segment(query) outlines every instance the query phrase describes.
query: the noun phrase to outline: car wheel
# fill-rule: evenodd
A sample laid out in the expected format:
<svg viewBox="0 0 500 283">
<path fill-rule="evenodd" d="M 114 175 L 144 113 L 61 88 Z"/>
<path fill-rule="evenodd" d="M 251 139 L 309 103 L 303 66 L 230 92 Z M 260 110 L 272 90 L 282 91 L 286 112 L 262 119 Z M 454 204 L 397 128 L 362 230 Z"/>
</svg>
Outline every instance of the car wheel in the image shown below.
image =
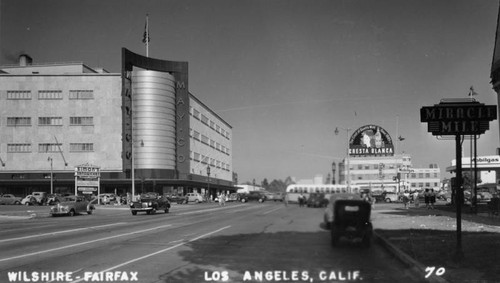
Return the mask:
<svg viewBox="0 0 500 283">
<path fill-rule="evenodd" d="M 31 204 L 28 202 L 26 202 L 25 205 L 28 206 Z"/>
<path fill-rule="evenodd" d="M 150 212 L 150 214 L 155 214 L 156 213 L 156 209 L 154 207 Z"/>
<path fill-rule="evenodd" d="M 69 216 L 75 216 L 75 212 L 72 208 L 69 213 Z"/>
<path fill-rule="evenodd" d="M 165 213 L 169 213 L 169 209 L 167 209 L 169 208 L 165 209 Z"/>
<path fill-rule="evenodd" d="M 386 203 L 390 203 L 391 201 L 391 199 L 390 198 L 386 198 L 385 201 Z"/>
<path fill-rule="evenodd" d="M 137 215 L 137 211 L 131 211 L 132 215 Z"/>
<path fill-rule="evenodd" d="M 14 205 L 18 205 L 22 204 L 18 201 L 14 202 Z"/>
<path fill-rule="evenodd" d="M 246 202 L 246 199 L 241 199 L 241 202 L 244 203 Z"/>
<path fill-rule="evenodd" d="M 198 198 L 197 200 L 196 198 L 195 203 L 198 204 L 199 202 Z"/>
<path fill-rule="evenodd" d="M 89 215 L 90 215 L 94 212 L 92 210 L 88 210 L 87 213 Z"/>
</svg>

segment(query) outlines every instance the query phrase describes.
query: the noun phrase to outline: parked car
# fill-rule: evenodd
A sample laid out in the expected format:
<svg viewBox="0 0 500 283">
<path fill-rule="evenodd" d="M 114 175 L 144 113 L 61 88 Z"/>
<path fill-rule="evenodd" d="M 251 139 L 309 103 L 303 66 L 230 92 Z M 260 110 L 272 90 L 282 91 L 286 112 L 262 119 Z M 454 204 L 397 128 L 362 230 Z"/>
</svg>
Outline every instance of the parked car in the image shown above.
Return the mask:
<svg viewBox="0 0 500 283">
<path fill-rule="evenodd" d="M 233 193 L 229 194 L 227 201 L 230 202 L 236 201 L 240 201 L 240 198 L 238 193 Z"/>
<path fill-rule="evenodd" d="M 260 202 L 264 202 L 267 199 L 265 194 L 262 192 L 256 191 L 252 191 L 250 192 L 245 194 L 241 194 L 240 197 L 241 202 L 256 201 Z"/>
<path fill-rule="evenodd" d="M 343 193 L 337 193 L 331 195 L 327 206 L 324 211 L 323 219 L 323 223 L 326 229 L 330 229 L 334 220 L 334 210 L 335 202 L 338 200 L 362 200 L 361 196 L 359 194 Z"/>
<path fill-rule="evenodd" d="M 0 197 L 0 204 L 3 205 L 7 204 L 10 205 L 17 205 L 21 204 L 21 202 L 22 198 L 14 196 L 13 194 L 5 194 L 1 196 Z"/>
<path fill-rule="evenodd" d="M 117 196 L 111 193 L 105 193 L 103 194 L 99 194 L 98 197 L 100 201 L 100 204 L 105 204 L 103 205 L 110 204 L 117 201 Z"/>
<path fill-rule="evenodd" d="M 328 205 L 328 201 L 323 193 L 311 193 L 306 201 L 307 207 L 315 207 L 313 208 L 320 207 L 325 207 Z"/>
<path fill-rule="evenodd" d="M 50 213 L 52 216 L 65 215 L 73 216 L 77 214 L 82 213 L 92 214 L 95 209 L 94 205 L 88 201 L 85 197 L 81 196 L 77 196 L 71 195 L 73 196 L 67 196 L 63 198 L 61 202 L 55 205 L 51 206 Z"/>
<path fill-rule="evenodd" d="M 385 192 L 382 194 L 383 196 L 384 201 L 388 203 L 393 202 L 398 202 L 399 200 L 399 195 L 393 192 Z"/>
<path fill-rule="evenodd" d="M 203 198 L 200 194 L 196 193 L 188 193 L 186 196 L 186 203 L 192 202 L 199 203 L 203 202 Z"/>
<path fill-rule="evenodd" d="M 160 196 L 158 193 L 152 192 L 144 194 L 141 194 L 139 200 L 132 202 L 130 205 L 132 215 L 136 215 L 138 211 L 139 212 L 146 212 L 146 214 L 155 214 L 156 211 L 163 210 L 168 213 L 171 206 L 169 201 L 166 196 Z"/>
<path fill-rule="evenodd" d="M 167 199 L 172 203 L 182 204 L 186 203 L 187 198 L 183 196 L 179 195 L 170 195 L 172 196 L 167 196 Z"/>
<path fill-rule="evenodd" d="M 33 195 L 36 199 L 38 204 L 43 205 L 47 204 L 48 199 L 47 198 L 47 193 L 45 192 L 32 192 L 31 195 Z"/>
<path fill-rule="evenodd" d="M 347 240 L 361 239 L 361 242 L 364 247 L 369 247 L 371 244 L 371 240 L 373 233 L 373 227 L 370 219 L 371 209 L 371 204 L 363 200 L 356 200 L 352 199 L 350 200 L 336 200 L 333 209 L 333 221 L 330 226 L 331 232 L 331 243 L 333 246 L 337 245 L 342 237 L 349 239 Z"/>
<path fill-rule="evenodd" d="M 47 197 L 47 203 L 48 205 L 52 205 L 56 204 L 62 200 L 62 195 L 60 194 L 48 194 Z"/>
<path fill-rule="evenodd" d="M 33 195 L 27 195 L 26 197 L 21 200 L 21 204 L 24 205 L 28 206 L 31 205 L 37 205 L 38 203 L 36 199 Z"/>
<path fill-rule="evenodd" d="M 276 201 L 280 201 L 282 202 L 284 198 L 284 194 L 282 193 L 275 193 L 274 196 L 273 200 L 276 202 Z"/>
</svg>

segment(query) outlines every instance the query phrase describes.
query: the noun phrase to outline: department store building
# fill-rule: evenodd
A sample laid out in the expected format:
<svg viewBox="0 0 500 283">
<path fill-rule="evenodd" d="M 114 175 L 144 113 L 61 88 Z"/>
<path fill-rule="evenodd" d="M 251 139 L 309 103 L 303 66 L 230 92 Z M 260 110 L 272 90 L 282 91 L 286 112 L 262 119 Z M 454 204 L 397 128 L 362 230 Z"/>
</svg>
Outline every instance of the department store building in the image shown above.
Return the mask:
<svg viewBox="0 0 500 283">
<path fill-rule="evenodd" d="M 155 191 L 164 194 L 172 194 L 194 192 L 216 194 L 220 191 L 235 191 L 233 184 L 232 150 L 232 126 L 188 90 L 188 63 L 155 59 L 138 55 L 124 48 L 122 52 L 122 73 L 111 73 L 101 68 L 92 68 L 82 63 L 65 63 L 33 64 L 33 60 L 27 55 L 20 56 L 18 65 L 0 67 L 0 193 L 10 193 L 21 196 L 37 191 L 60 193 L 86 192 L 76 187 L 75 182 L 76 168 L 88 166 L 98 168 L 99 173 L 98 188 L 89 188 L 94 193 L 115 193 L 121 195 L 131 192 L 132 182 L 136 193 Z"/>
</svg>

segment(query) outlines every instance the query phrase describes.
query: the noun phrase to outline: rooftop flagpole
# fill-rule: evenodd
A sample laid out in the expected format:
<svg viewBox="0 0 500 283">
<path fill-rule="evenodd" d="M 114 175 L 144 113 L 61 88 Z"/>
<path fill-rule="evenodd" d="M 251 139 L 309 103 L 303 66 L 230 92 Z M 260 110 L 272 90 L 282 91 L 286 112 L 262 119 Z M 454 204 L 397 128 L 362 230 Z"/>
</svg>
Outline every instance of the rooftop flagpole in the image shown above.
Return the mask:
<svg viewBox="0 0 500 283">
<path fill-rule="evenodd" d="M 148 22 L 149 16 L 150 15 L 146 14 L 146 18 L 145 29 L 143 37 L 143 43 L 147 44 L 146 45 L 146 57 L 149 57 L 149 43 L 150 39 L 149 32 L 149 24 Z"/>
</svg>

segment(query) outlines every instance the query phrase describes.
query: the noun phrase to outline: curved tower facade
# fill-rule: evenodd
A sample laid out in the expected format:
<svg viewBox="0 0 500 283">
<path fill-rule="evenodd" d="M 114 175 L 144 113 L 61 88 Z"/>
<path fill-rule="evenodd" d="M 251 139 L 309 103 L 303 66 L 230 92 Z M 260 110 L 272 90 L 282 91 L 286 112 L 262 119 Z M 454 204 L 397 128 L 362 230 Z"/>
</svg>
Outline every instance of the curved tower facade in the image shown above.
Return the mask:
<svg viewBox="0 0 500 283">
<path fill-rule="evenodd" d="M 176 162 L 176 156 L 175 139 L 176 135 L 175 90 L 175 80 L 173 76 L 166 72 L 161 72 L 136 68 L 132 74 L 133 108 L 132 106 L 133 118 L 133 137 L 136 169 L 164 169 L 175 170 Z"/>
</svg>

